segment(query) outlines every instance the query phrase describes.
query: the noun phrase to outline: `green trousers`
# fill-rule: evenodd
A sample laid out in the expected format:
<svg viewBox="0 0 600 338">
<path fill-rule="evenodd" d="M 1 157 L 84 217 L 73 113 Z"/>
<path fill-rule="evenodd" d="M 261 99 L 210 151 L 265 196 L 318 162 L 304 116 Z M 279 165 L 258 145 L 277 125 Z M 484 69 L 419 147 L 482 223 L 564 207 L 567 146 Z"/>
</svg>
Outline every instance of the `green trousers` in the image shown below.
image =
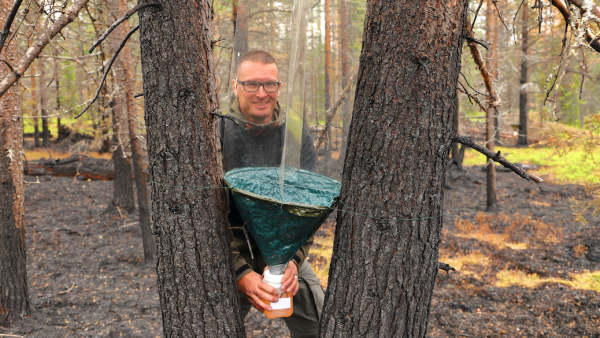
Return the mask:
<svg viewBox="0 0 600 338">
<path fill-rule="evenodd" d="M 290 332 L 291 338 L 307 338 L 318 337 L 319 325 L 324 299 L 324 292 L 317 277 L 309 263 L 305 261 L 298 272 L 299 290 L 293 299 L 293 313 L 291 317 L 283 318 Z M 245 296 L 240 293 L 240 298 L 242 306 L 242 315 L 245 318 L 252 306 Z"/>
</svg>

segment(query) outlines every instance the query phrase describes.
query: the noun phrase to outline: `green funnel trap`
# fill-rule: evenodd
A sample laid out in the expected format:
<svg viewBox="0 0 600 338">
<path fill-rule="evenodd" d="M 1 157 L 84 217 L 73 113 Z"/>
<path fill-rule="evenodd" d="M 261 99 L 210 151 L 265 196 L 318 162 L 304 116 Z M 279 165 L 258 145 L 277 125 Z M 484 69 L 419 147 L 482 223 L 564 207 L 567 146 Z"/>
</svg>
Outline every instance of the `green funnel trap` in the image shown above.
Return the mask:
<svg viewBox="0 0 600 338">
<path fill-rule="evenodd" d="M 247 222 L 246 226 L 254 238 L 268 266 L 284 264 L 290 261 L 298 250 L 318 229 L 333 209 L 342 184 L 333 179 L 307 170 L 297 170 L 292 174 L 286 175 L 284 185 L 285 203 L 281 203 L 281 193 L 279 177 L 281 171 L 276 167 L 258 167 L 256 168 L 241 168 L 232 170 L 226 173 L 224 178 L 231 191 L 238 209 L 243 219 Z"/>
</svg>

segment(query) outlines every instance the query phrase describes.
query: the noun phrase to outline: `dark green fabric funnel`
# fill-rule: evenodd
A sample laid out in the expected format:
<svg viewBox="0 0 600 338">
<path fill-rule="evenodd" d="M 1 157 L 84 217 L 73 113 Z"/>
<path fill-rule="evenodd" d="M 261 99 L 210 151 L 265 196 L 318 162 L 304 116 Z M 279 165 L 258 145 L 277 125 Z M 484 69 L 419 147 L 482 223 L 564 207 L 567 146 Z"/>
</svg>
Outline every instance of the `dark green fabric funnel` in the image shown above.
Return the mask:
<svg viewBox="0 0 600 338">
<path fill-rule="evenodd" d="M 339 182 L 331 178 L 306 170 L 299 170 L 285 178 L 284 191 L 285 203 L 281 203 L 281 189 L 278 179 L 280 171 L 278 167 L 235 168 L 224 175 L 225 182 L 231 189 L 233 197 L 242 218 L 257 244 L 267 265 L 272 266 L 289 262 L 300 247 L 315 233 L 335 207 L 336 198 L 339 194 L 341 186 Z"/>
</svg>

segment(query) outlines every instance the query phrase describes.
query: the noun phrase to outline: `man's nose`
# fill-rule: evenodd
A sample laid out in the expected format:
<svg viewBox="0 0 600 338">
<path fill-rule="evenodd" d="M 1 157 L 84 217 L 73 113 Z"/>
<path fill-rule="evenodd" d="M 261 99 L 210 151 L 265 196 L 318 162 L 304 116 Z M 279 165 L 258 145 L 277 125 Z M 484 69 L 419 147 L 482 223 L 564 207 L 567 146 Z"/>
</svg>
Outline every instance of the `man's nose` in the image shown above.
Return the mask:
<svg viewBox="0 0 600 338">
<path fill-rule="evenodd" d="M 267 96 L 267 92 L 264 90 L 264 86 L 262 84 L 258 89 L 256 93 L 257 96 L 263 97 Z"/>
</svg>

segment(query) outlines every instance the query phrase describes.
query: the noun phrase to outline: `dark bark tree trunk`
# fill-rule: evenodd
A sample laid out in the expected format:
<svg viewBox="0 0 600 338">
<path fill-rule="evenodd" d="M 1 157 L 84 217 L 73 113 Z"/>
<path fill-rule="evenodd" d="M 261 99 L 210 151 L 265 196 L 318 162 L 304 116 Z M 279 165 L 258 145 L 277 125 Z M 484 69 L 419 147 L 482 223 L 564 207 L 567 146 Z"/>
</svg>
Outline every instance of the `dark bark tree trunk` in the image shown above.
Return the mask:
<svg viewBox="0 0 600 338">
<path fill-rule="evenodd" d="M 527 2 L 522 7 L 522 44 L 521 48 L 522 52 L 521 63 L 520 81 L 519 102 L 519 132 L 517 144 L 520 145 L 527 145 L 527 118 L 528 114 L 527 107 L 527 94 L 526 85 L 528 81 L 528 27 L 527 23 L 528 9 Z"/>
<path fill-rule="evenodd" d="M 221 186 L 223 174 L 217 134 L 217 119 L 209 113 L 218 109 L 212 55 L 212 1 L 196 1 L 170 0 L 161 2 L 163 10 L 145 9 L 140 13 L 140 36 L 149 160 L 152 184 L 152 203 L 154 230 L 157 242 L 157 274 L 165 337 L 245 337 L 245 333 L 229 245 L 229 232 L 226 217 L 227 203 L 225 189 L 199 189 L 193 187 L 208 187 Z"/>
<path fill-rule="evenodd" d="M 124 129 L 126 121 L 124 114 L 124 103 L 117 104 L 114 98 L 109 104 L 113 109 L 113 119 L 114 123 L 113 132 L 113 142 L 116 146 L 112 156 L 114 167 L 113 194 L 113 198 L 108 208 L 114 208 L 118 207 L 127 212 L 133 212 L 135 208 L 135 203 L 133 190 L 132 167 L 129 157 L 125 157 L 123 140 L 127 140 L 128 136 Z M 116 99 L 123 100 L 122 96 Z"/>
<path fill-rule="evenodd" d="M 56 98 L 56 114 L 60 114 L 60 78 L 58 75 L 58 71 L 57 70 L 57 75 L 55 80 Z M 57 118 L 57 141 L 61 139 L 61 122 L 60 115 Z"/>
<path fill-rule="evenodd" d="M 321 337 L 425 337 L 437 268 L 443 209 L 444 180 L 454 128 L 457 87 L 467 5 L 466 1 L 449 1 L 442 4 L 436 1 L 376 0 L 368 3 L 354 106 L 340 196 L 342 211 L 338 212 L 334 249 L 320 330 Z"/>
<path fill-rule="evenodd" d="M 24 218 L 24 200 L 22 154 L 22 121 L 19 85 L 17 81 L 0 99 L 0 244 L 0 325 L 5 326 L 17 319 L 29 314 L 30 310 L 27 281 Z M 17 59 L 17 43 L 13 42 L 0 53 L 0 58 L 14 65 Z M 0 0 L 0 22 L 4 22 L 13 3 L 12 1 Z M 4 65 L 0 65 L 0 78 L 4 78 L 11 71 Z"/>
<path fill-rule="evenodd" d="M 134 77 L 133 70 L 132 54 L 129 45 L 125 45 L 121 51 L 116 69 L 117 81 L 124 94 L 124 106 L 127 118 L 123 123 L 127 123 L 132 164 L 135 178 L 137 197 L 140 229 L 141 228 L 144 253 L 144 260 L 147 262 L 153 262 L 155 257 L 156 246 L 152 235 L 146 179 L 143 172 L 143 168 L 141 148 L 137 128 L 137 114 L 134 100 L 135 90 L 133 81 Z M 116 50 L 118 45 L 130 30 L 129 23 L 125 21 L 115 29 L 115 38 L 111 40 L 113 44 L 112 49 Z M 127 3 L 122 0 L 108 0 L 111 12 L 117 14 L 116 17 L 120 17 L 127 12 Z"/>
</svg>

